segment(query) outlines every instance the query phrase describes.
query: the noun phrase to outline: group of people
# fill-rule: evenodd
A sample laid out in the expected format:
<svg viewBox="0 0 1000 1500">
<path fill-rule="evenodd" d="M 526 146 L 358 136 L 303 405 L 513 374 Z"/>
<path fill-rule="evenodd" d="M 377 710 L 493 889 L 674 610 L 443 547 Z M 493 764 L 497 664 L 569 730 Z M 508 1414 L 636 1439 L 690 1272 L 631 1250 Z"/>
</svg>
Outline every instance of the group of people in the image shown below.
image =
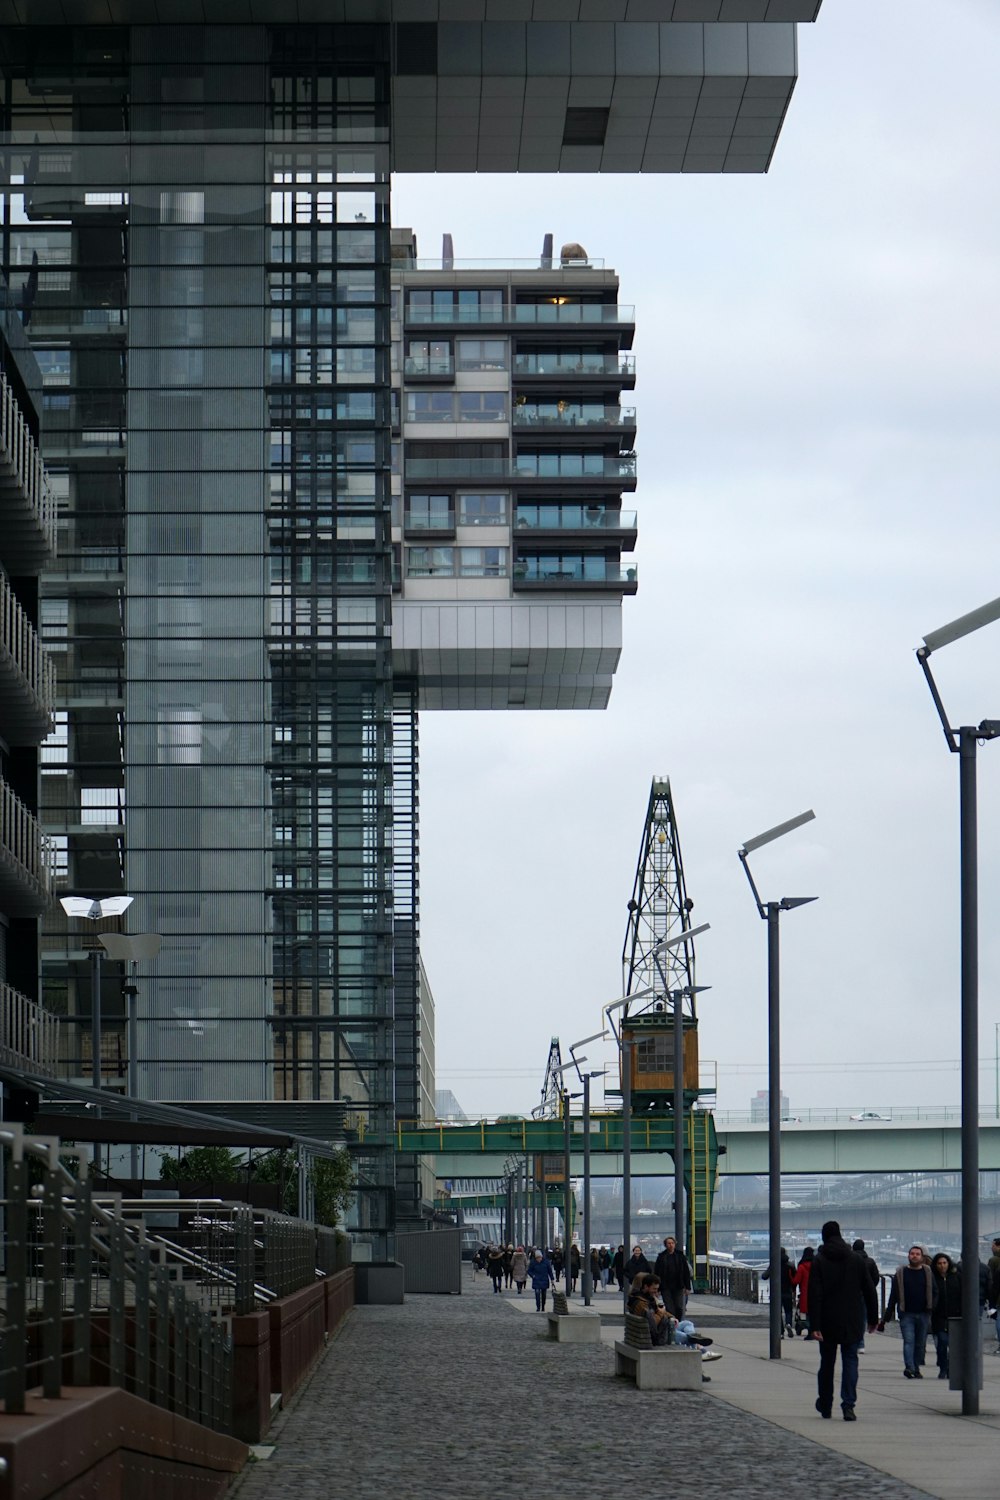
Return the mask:
<svg viewBox="0 0 1000 1500">
<path fill-rule="evenodd" d="M 590 1250 L 591 1289 L 606 1291 L 614 1282 L 623 1294 L 626 1286 L 631 1289 L 637 1276 L 654 1272 L 659 1280 L 668 1310 L 676 1317 L 682 1317 L 692 1283 L 690 1267 L 685 1256 L 679 1251 L 674 1236 L 667 1236 L 653 1268 L 638 1244 L 627 1258 L 623 1244 L 613 1254 L 609 1246 L 595 1247 Z M 524 1291 L 527 1281 L 531 1279 L 537 1293 L 532 1263 L 546 1263 L 551 1271 L 547 1286 L 563 1279 L 566 1269 L 565 1251 L 559 1242 L 551 1249 L 498 1244 L 482 1246 L 473 1259 L 474 1267 L 485 1271 L 492 1278 L 495 1295 L 514 1286 L 519 1294 Z M 574 1241 L 569 1250 L 570 1292 L 577 1292 L 582 1268 L 581 1247 Z M 538 1305 L 541 1311 L 545 1307 L 544 1298 Z"/>
<path fill-rule="evenodd" d="M 949 1319 L 961 1316 L 962 1270 L 945 1251 L 930 1255 L 919 1243 L 909 1247 L 907 1262 L 893 1273 L 884 1313 L 879 1315 L 877 1289 L 880 1281 L 878 1268 L 859 1239 L 849 1247 L 843 1239 L 836 1220 L 823 1224 L 821 1245 L 817 1252 L 808 1247 L 794 1271 L 782 1250 L 782 1304 L 787 1332 L 791 1326 L 791 1300 L 798 1287 L 800 1314 L 806 1319 L 805 1334 L 821 1343 L 816 1408 L 825 1419 L 832 1415 L 835 1365 L 838 1347 L 841 1355 L 841 1406 L 844 1420 L 856 1421 L 858 1355 L 863 1352 L 865 1333 L 884 1332 L 887 1321 L 898 1317 L 902 1341 L 904 1379 L 922 1379 L 929 1334 L 935 1342 L 939 1380 L 949 1379 Z M 1000 1302 L 1000 1236 L 995 1237 L 988 1265 L 976 1267 L 980 1309 Z M 998 1326 L 996 1351 L 1000 1354 L 1000 1330 Z"/>
</svg>

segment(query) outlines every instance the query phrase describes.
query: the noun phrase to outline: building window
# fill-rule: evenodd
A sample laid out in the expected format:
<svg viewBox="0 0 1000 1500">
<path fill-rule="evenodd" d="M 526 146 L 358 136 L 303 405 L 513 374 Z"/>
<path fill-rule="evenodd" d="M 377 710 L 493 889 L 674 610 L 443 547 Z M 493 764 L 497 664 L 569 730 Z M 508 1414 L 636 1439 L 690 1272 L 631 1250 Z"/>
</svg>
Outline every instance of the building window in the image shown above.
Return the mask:
<svg viewBox="0 0 1000 1500">
<path fill-rule="evenodd" d="M 486 422 L 505 421 L 507 417 L 507 403 L 506 394 L 499 392 L 458 392 L 457 397 L 458 417 L 461 422 Z"/>
<path fill-rule="evenodd" d="M 453 393 L 449 392 L 427 391 L 408 393 L 406 397 L 406 420 L 410 422 L 433 423 L 456 421 Z"/>
<path fill-rule="evenodd" d="M 498 289 L 410 289 L 407 293 L 406 313 L 408 321 L 422 323 L 471 323 L 500 322 L 503 318 L 503 293 Z"/>
<path fill-rule="evenodd" d="M 454 515 L 451 496 L 447 494 L 410 494 L 407 499 L 406 518 L 406 526 L 411 529 L 445 530 L 454 526 Z"/>
<path fill-rule="evenodd" d="M 508 566 L 508 549 L 497 547 L 459 547 L 459 576 L 464 578 L 477 577 L 502 578 L 507 576 Z"/>
<path fill-rule="evenodd" d="M 499 339 L 480 339 L 462 338 L 457 341 L 456 368 L 461 371 L 478 370 L 492 370 L 503 371 L 507 369 L 507 341 Z"/>
<path fill-rule="evenodd" d="M 460 493 L 457 498 L 459 525 L 506 525 L 508 513 L 508 494 L 501 492 L 485 492 L 483 493 Z"/>
<path fill-rule="evenodd" d="M 407 547 L 407 577 L 453 577 L 455 573 L 455 548 L 448 546 L 442 547 Z"/>
<path fill-rule="evenodd" d="M 671 1072 L 673 1068 L 673 1036 L 666 1034 L 644 1038 L 637 1041 L 635 1049 L 636 1053 L 636 1073 L 658 1073 Z"/>
</svg>

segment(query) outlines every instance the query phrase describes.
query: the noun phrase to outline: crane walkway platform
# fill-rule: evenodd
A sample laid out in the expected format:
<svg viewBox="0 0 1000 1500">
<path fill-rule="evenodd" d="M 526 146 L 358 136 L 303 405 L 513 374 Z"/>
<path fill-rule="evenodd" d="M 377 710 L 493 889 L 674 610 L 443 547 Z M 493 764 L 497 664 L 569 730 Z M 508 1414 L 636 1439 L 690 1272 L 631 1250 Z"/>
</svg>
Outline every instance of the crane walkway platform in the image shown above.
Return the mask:
<svg viewBox="0 0 1000 1500">
<path fill-rule="evenodd" d="M 490 1284 L 465 1266 L 462 1296 L 409 1296 L 402 1306 L 360 1306 L 351 1313 L 291 1410 L 280 1415 L 269 1437 L 270 1457 L 245 1469 L 232 1493 L 243 1500 L 382 1500 L 388 1492 L 416 1500 L 494 1500 L 498 1496 L 569 1494 L 576 1500 L 605 1500 L 612 1493 L 657 1494 L 672 1488 L 715 1500 L 858 1500 L 917 1500 L 928 1495 L 947 1500 L 995 1500 L 1000 1462 L 1000 1358 L 988 1357 L 981 1418 L 958 1416 L 959 1401 L 929 1364 L 924 1382 L 903 1381 L 899 1339 L 874 1335 L 862 1360 L 857 1422 L 823 1421 L 814 1410 L 816 1345 L 786 1341 L 781 1362 L 768 1360 L 766 1320 L 747 1328 L 747 1307 L 708 1297 L 693 1298 L 692 1312 L 711 1317 L 713 1339 L 724 1358 L 705 1367 L 712 1381 L 698 1392 L 642 1392 L 614 1376 L 611 1308 L 599 1344 L 566 1345 L 548 1341 L 531 1293 L 494 1295 Z M 743 1326 L 723 1326 L 729 1308 Z"/>
</svg>

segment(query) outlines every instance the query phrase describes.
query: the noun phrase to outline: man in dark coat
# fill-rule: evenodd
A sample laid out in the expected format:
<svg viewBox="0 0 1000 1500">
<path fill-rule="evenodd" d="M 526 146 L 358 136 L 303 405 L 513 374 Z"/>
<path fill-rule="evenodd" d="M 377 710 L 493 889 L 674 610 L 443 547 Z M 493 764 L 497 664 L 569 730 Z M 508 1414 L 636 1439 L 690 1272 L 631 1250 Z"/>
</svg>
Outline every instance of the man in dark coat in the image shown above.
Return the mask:
<svg viewBox="0 0 1000 1500">
<path fill-rule="evenodd" d="M 657 1257 L 653 1273 L 658 1277 L 666 1310 L 679 1319 L 684 1318 L 687 1298 L 692 1286 L 690 1267 L 683 1253 L 678 1250 L 675 1236 L 667 1236 L 664 1241 L 664 1249 Z"/>
<path fill-rule="evenodd" d="M 848 1246 L 842 1237 L 839 1224 L 832 1220 L 823 1225 L 821 1246 L 813 1262 L 809 1285 L 809 1309 L 813 1336 L 820 1344 L 817 1409 L 824 1418 L 832 1416 L 834 1373 L 838 1345 L 841 1352 L 841 1404 L 845 1421 L 854 1421 L 858 1378 L 858 1347 L 864 1333 L 866 1317 L 868 1332 L 874 1331 L 878 1317 L 877 1297 L 865 1261 Z"/>
</svg>

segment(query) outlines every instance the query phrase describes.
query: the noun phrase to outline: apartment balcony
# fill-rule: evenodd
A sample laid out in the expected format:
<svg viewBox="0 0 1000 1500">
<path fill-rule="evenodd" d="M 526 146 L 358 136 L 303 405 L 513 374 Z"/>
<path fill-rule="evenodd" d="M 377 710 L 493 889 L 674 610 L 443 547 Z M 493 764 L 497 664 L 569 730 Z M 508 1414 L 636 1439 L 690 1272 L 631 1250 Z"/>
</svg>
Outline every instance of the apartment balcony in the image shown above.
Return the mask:
<svg viewBox="0 0 1000 1500">
<path fill-rule="evenodd" d="M 634 595 L 637 590 L 637 571 L 634 566 L 622 567 L 617 561 L 613 562 L 587 554 L 561 556 L 520 557 L 514 562 L 512 579 L 514 592 L 572 591 L 597 592 Z"/>
<path fill-rule="evenodd" d="M 518 429 L 546 430 L 555 433 L 585 429 L 591 431 L 614 431 L 634 442 L 636 431 L 636 413 L 634 407 L 606 406 L 597 403 L 562 400 L 557 402 L 523 402 L 515 404 L 513 412 L 513 426 Z"/>
<path fill-rule="evenodd" d="M 128 332 L 128 313 L 124 302 L 125 290 L 123 281 L 114 281 L 104 285 L 90 285 L 86 292 L 76 293 L 70 291 L 40 292 L 32 308 L 31 329 L 33 335 L 49 339 L 70 338 L 74 340 L 125 340 Z"/>
<path fill-rule="evenodd" d="M 634 334 L 634 305 L 555 301 L 539 303 L 475 304 L 443 303 L 407 305 L 404 312 L 404 324 L 411 327 L 508 327 L 522 333 L 527 330 L 592 333 L 596 330 L 619 334 L 624 344 L 630 345 Z"/>
<path fill-rule="evenodd" d="M 566 486 L 581 482 L 591 485 L 596 481 L 611 482 L 617 489 L 634 489 L 636 482 L 635 455 L 624 453 L 611 458 L 600 454 L 580 454 L 560 453 L 554 454 L 488 458 L 406 458 L 404 466 L 407 481 L 422 480 L 478 480 L 554 483 Z"/>
<path fill-rule="evenodd" d="M 22 917 L 39 915 L 50 901 L 53 873 L 53 851 L 38 822 L 6 783 L 0 779 L 0 910 L 9 916 Z"/>
<path fill-rule="evenodd" d="M 637 516 L 634 510 L 627 511 L 598 504 L 590 505 L 576 503 L 566 504 L 518 504 L 515 520 L 515 535 L 519 540 L 531 543 L 552 539 L 559 541 L 569 540 L 600 545 L 613 544 L 625 552 L 633 551 L 637 542 Z"/>
<path fill-rule="evenodd" d="M 454 537 L 456 529 L 456 517 L 454 509 L 426 512 L 415 512 L 407 508 L 403 520 L 403 536 L 410 540 L 434 540 Z"/>
<path fill-rule="evenodd" d="M 59 1045 L 59 1019 L 43 1007 L 6 984 L 0 984 L 0 1063 L 30 1072 L 56 1075 Z"/>
<path fill-rule="evenodd" d="M 0 532 L 0 559 L 11 573 L 35 574 L 54 556 L 56 541 L 56 500 L 49 487 L 38 449 L 7 379 L 0 372 L 0 504 L 3 508 L 3 526 Z"/>
<path fill-rule="evenodd" d="M 430 356 L 407 356 L 404 361 L 404 374 L 407 381 L 431 381 L 439 384 L 450 383 L 454 381 L 456 370 L 455 358 L 451 355 L 434 355 Z"/>
<path fill-rule="evenodd" d="M 621 388 L 634 389 L 636 373 L 635 357 L 631 355 L 598 355 L 578 354 L 571 349 L 564 352 L 516 353 L 513 360 L 513 371 L 515 378 L 539 379 L 549 383 L 564 380 L 621 384 Z"/>
<path fill-rule="evenodd" d="M 17 600 L 6 576 L 0 574 L 0 727 L 9 745 L 21 746 L 38 744 L 51 731 L 56 684 L 54 663 L 42 649 L 37 633 Z"/>
</svg>

